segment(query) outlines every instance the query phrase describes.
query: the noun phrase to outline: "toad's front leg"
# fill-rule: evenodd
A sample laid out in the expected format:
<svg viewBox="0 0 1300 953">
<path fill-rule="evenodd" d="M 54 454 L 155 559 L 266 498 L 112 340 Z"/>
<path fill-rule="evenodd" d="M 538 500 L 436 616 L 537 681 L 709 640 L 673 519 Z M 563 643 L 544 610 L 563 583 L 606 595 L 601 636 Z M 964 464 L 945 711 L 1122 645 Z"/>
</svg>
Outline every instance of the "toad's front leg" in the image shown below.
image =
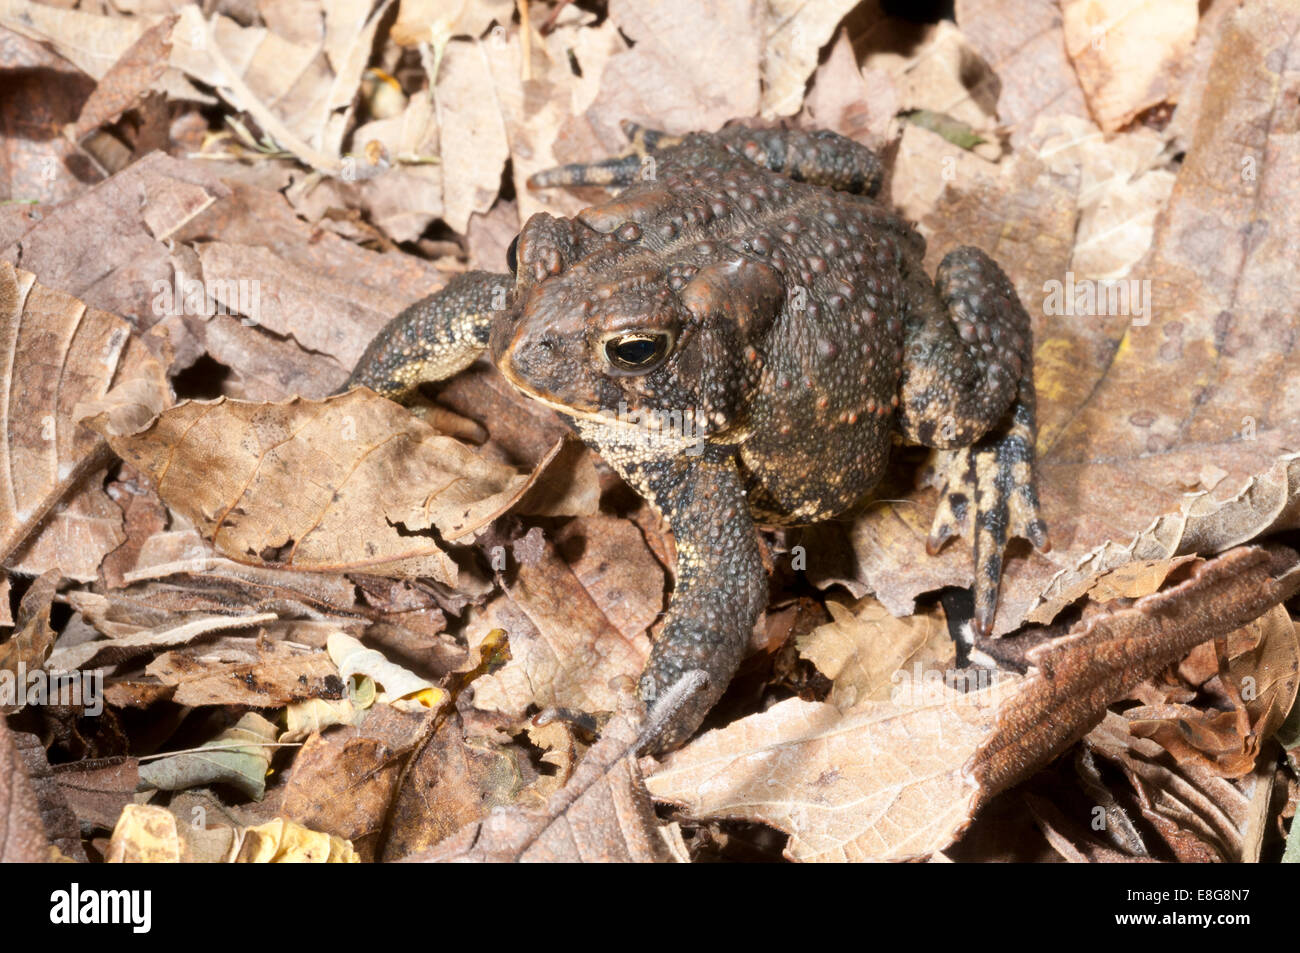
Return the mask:
<svg viewBox="0 0 1300 953">
<path fill-rule="evenodd" d="M 342 390 L 365 385 L 383 396 L 404 403 L 421 383 L 445 380 L 471 364 L 487 347 L 493 316 L 507 306 L 514 279 L 510 276 L 480 271 L 473 271 L 456 276 L 444 288 L 404 309 L 375 337 L 357 364 Z"/>
<path fill-rule="evenodd" d="M 618 470 L 662 512 L 674 533 L 677 552 L 676 586 L 668 608 L 666 623 L 641 676 L 639 690 L 649 709 L 649 723 L 659 730 L 646 746 L 648 751 L 667 750 L 687 740 L 723 693 L 743 658 L 749 639 L 768 599 L 768 581 L 760 556 L 756 534 L 732 449 L 703 444 L 695 457 L 686 452 L 636 463 L 609 452 Z M 699 672 L 706 676 L 706 684 L 683 700 L 673 698 L 673 686 Z"/>
</svg>

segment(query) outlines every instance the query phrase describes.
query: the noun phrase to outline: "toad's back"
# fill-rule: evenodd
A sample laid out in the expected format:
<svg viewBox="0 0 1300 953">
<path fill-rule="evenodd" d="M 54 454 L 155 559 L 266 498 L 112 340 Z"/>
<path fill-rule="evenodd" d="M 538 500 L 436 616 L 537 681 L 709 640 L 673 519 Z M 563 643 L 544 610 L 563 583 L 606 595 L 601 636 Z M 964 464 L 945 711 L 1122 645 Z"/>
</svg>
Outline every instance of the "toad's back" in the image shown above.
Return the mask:
<svg viewBox="0 0 1300 953">
<path fill-rule="evenodd" d="M 817 186 L 768 170 L 750 157 L 765 150 L 762 131 L 743 130 L 746 136 L 690 135 L 646 161 L 637 180 L 614 200 L 581 211 L 571 256 L 552 286 L 551 307 L 586 299 L 588 325 L 611 328 L 655 290 L 680 295 L 689 285 L 695 296 L 762 302 L 760 309 L 706 310 L 710 320 L 761 321 L 765 326 L 736 328 L 730 336 L 740 346 L 722 363 L 705 368 L 716 390 L 726 378 L 746 403 L 719 438 L 737 443 L 754 514 L 767 523 L 808 522 L 844 511 L 876 484 L 885 464 L 902 369 L 904 324 L 909 295 L 927 304 L 934 294 L 920 268 L 925 246 L 915 229 L 867 196 L 825 187 L 827 160 L 813 153 L 845 142 L 808 133 L 809 162 L 816 161 L 822 178 Z M 879 181 L 874 167 L 845 161 L 841 186 L 867 191 Z M 780 158 L 784 168 L 797 161 L 787 150 Z M 562 168 L 545 185 L 564 177 Z M 546 320 L 538 303 L 535 319 Z"/>
</svg>

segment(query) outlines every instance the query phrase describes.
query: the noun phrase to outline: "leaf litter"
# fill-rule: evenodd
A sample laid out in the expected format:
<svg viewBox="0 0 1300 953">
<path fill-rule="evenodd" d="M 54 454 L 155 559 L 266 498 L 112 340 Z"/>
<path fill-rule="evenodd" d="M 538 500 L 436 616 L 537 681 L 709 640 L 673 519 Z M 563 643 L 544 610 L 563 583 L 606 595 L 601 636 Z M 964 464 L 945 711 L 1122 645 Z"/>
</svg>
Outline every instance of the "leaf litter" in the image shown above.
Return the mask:
<svg viewBox="0 0 1300 953">
<path fill-rule="evenodd" d="M 0 111 L 0 319 L 4 370 L 0 527 L 5 609 L 0 681 L 22 671 L 97 671 L 105 710 L 14 702 L 0 731 L 5 859 L 180 860 L 679 860 L 715 857 L 736 825 L 759 823 L 780 832 L 769 851 L 795 860 L 902 859 L 1249 860 L 1282 854 L 1269 794 L 1277 770 L 1290 778 L 1282 818 L 1295 816 L 1294 710 L 1297 676 L 1295 529 L 1300 528 L 1300 379 L 1296 374 L 1296 140 L 1286 113 L 1300 22 L 1287 4 L 1122 3 L 958 3 L 954 22 L 903 24 L 872 3 L 750 5 L 736 0 L 555 6 L 548 25 L 504 2 L 356 6 L 321 0 L 249 19 L 236 4 L 184 5 L 172 14 L 95 12 L 13 0 L 0 4 L 0 75 L 43 64 L 57 92 L 40 99 L 59 135 L 34 138 L 16 118 L 35 101 L 23 88 Z M 937 491 L 925 454 L 901 454 L 873 506 L 814 529 L 764 534 L 774 590 L 769 625 L 701 735 L 661 761 L 635 756 L 641 714 L 629 695 L 673 588 L 673 541 L 656 515 L 542 408 L 523 401 L 483 363 L 434 391 L 412 413 L 360 392 L 331 398 L 372 335 L 397 311 L 470 267 L 501 270 L 508 241 L 534 211 L 571 216 L 600 193 L 528 190 L 533 171 L 621 151 L 623 118 L 678 132 L 747 117 L 827 126 L 892 155 L 890 197 L 926 234 L 932 265 L 955 244 L 976 243 L 1005 265 L 1035 323 L 1040 477 L 1052 552 L 1010 551 L 994 639 L 971 642 L 959 593 L 972 582 L 965 549 L 922 554 Z M 1013 847 L 986 833 L 1013 801 L 1026 807 L 1029 838 Z M 1097 313 L 1116 281 L 1133 290 L 1133 314 Z M 1099 836 L 1085 813 L 1098 804 L 1112 820 Z"/>
</svg>

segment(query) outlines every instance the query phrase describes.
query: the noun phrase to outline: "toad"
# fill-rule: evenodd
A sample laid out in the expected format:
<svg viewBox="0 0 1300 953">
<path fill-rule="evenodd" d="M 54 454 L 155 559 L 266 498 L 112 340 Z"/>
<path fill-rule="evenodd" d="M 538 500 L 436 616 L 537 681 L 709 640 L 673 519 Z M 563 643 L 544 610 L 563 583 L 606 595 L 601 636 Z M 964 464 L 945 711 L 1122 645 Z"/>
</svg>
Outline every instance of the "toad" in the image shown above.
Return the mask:
<svg viewBox="0 0 1300 953">
<path fill-rule="evenodd" d="M 621 157 L 547 170 L 529 180 L 534 187 L 597 185 L 622 188 L 617 196 L 569 218 L 533 214 L 509 248 L 509 274 L 469 271 L 398 315 L 372 342 L 348 382 L 399 400 L 466 367 L 486 350 L 502 375 L 521 392 L 553 409 L 667 520 L 677 544 L 677 572 L 666 620 L 638 684 L 657 729 L 646 750 L 670 749 L 691 735 L 734 676 L 770 595 L 755 527 L 805 524 L 842 514 L 863 499 L 881 479 L 895 441 L 941 450 L 941 498 L 926 547 L 932 554 L 955 534 L 967 537 L 975 558 L 974 627 L 986 635 L 993 627 L 1005 545 L 1012 535 L 1048 548 L 1034 477 L 1035 413 L 1030 320 L 1003 270 L 977 247 L 957 247 L 944 257 L 933 280 L 923 271 L 924 239 L 877 197 L 882 165 L 873 151 L 831 132 L 729 126 L 718 132 L 672 136 L 627 124 L 633 147 Z"/>
</svg>

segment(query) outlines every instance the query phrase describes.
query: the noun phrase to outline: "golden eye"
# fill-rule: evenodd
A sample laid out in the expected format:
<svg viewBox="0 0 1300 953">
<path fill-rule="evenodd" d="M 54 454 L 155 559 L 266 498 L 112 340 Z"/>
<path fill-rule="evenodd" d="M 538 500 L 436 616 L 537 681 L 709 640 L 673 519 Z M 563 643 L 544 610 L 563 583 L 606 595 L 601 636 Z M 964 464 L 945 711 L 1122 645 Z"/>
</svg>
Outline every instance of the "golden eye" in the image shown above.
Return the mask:
<svg viewBox="0 0 1300 953">
<path fill-rule="evenodd" d="M 612 338 L 605 342 L 604 349 L 606 358 L 612 367 L 625 372 L 645 373 L 657 367 L 667 355 L 672 344 L 672 336 L 665 332 L 632 332 Z"/>
</svg>

